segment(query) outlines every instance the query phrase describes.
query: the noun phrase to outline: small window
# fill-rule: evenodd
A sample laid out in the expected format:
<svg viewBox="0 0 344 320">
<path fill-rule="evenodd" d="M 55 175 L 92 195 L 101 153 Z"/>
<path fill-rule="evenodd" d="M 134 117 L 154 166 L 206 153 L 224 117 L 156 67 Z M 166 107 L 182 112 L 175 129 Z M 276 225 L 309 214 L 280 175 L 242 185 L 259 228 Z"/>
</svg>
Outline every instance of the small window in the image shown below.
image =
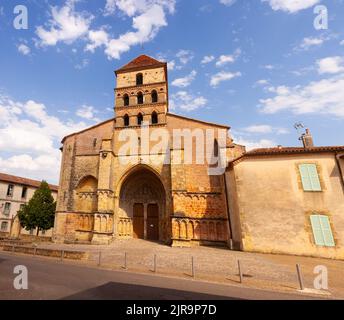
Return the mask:
<svg viewBox="0 0 344 320">
<path fill-rule="evenodd" d="M 8 228 L 8 222 L 7 221 L 3 221 L 1 224 L 1 230 L 2 232 L 6 232 Z"/>
<path fill-rule="evenodd" d="M 46 234 L 46 230 L 42 230 L 41 233 L 43 235 L 45 235 Z"/>
<path fill-rule="evenodd" d="M 12 197 L 13 195 L 14 185 L 10 184 L 9 186 L 8 184 L 7 195 L 8 197 Z"/>
<path fill-rule="evenodd" d="M 25 186 L 23 186 L 21 198 L 22 197 L 24 200 L 27 196 L 27 187 Z"/>
<path fill-rule="evenodd" d="M 317 168 L 315 164 L 301 164 L 300 166 L 299 164 L 299 169 L 301 176 L 302 183 L 304 191 L 322 191 L 322 190 L 319 177 L 317 170 Z"/>
<path fill-rule="evenodd" d="M 143 83 L 143 75 L 144 74 L 140 73 L 136 75 L 136 85 L 142 85 Z"/>
<path fill-rule="evenodd" d="M 333 236 L 331 227 L 329 219 L 329 217 L 324 215 L 312 215 L 310 218 L 313 232 L 314 240 L 317 246 L 333 247 L 335 246 L 335 242 Z"/>
<path fill-rule="evenodd" d="M 219 146 L 218 141 L 216 138 L 214 141 L 214 157 L 218 157 L 219 155 Z"/>
<path fill-rule="evenodd" d="M 137 123 L 140 127 L 141 126 L 143 121 L 143 117 L 141 113 L 137 116 Z"/>
<path fill-rule="evenodd" d="M 34 233 L 34 229 L 30 229 L 29 233 L 31 234 L 29 235 L 33 235 Z"/>
<path fill-rule="evenodd" d="M 140 91 L 137 96 L 137 103 L 139 104 L 143 104 L 144 102 L 144 98 L 142 93 Z"/>
<path fill-rule="evenodd" d="M 152 118 L 151 121 L 152 119 L 152 124 L 158 124 L 158 116 L 156 112 L 153 112 L 152 114 Z"/>
<path fill-rule="evenodd" d="M 153 90 L 151 95 L 152 101 L 152 103 L 157 103 L 158 101 L 158 95 L 156 90 Z"/>
<path fill-rule="evenodd" d="M 95 148 L 97 145 L 97 138 L 94 138 L 93 141 L 93 147 Z"/>
<path fill-rule="evenodd" d="M 11 207 L 11 203 L 7 202 L 6 202 L 4 207 L 4 211 L 3 214 L 7 216 L 10 214 Z"/>
<path fill-rule="evenodd" d="M 129 106 L 129 101 L 130 103 L 129 97 L 128 93 L 127 95 L 126 93 L 123 97 L 124 106 Z"/>
<path fill-rule="evenodd" d="M 129 117 L 127 113 L 124 117 L 124 126 L 127 127 L 129 126 Z"/>
</svg>

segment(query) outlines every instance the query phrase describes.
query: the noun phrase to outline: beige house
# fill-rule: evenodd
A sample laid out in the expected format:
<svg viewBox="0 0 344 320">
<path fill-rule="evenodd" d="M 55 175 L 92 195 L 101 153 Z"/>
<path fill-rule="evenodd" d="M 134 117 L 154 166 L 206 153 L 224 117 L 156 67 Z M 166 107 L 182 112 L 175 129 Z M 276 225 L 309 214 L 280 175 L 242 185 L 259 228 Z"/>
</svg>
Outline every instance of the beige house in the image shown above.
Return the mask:
<svg viewBox="0 0 344 320">
<path fill-rule="evenodd" d="M 31 198 L 40 185 L 40 181 L 33 180 L 16 176 L 0 173 L 0 235 L 5 236 L 9 235 L 17 213 L 23 205 L 28 203 Z M 36 230 L 32 230 L 28 231 L 24 229 L 20 229 L 20 235 L 36 235 Z M 52 195 L 56 201 L 57 196 L 58 186 L 52 185 L 48 185 L 52 191 Z M 47 230 L 49 231 L 39 233 L 42 236 L 51 237 L 52 230 Z"/>
<path fill-rule="evenodd" d="M 305 148 L 289 148 L 281 147 L 265 149 L 256 149 L 241 156 L 230 162 L 226 172 L 226 180 L 233 246 L 238 249 L 251 252 L 276 253 L 344 259 L 344 186 L 343 182 L 344 162 L 344 146 L 336 147 L 315 147 L 305 141 Z"/>
</svg>

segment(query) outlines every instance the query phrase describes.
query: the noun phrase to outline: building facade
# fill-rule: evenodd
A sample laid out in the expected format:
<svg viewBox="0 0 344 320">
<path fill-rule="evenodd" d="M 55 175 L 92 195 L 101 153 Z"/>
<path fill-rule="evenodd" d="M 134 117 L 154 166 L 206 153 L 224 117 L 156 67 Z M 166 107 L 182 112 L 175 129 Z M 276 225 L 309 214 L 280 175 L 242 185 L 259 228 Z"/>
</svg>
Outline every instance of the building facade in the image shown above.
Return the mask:
<svg viewBox="0 0 344 320">
<path fill-rule="evenodd" d="M 339 259 L 344 259 L 344 152 L 344 147 L 315 147 L 306 143 L 304 148 L 284 148 L 256 149 L 230 162 L 226 172 L 226 182 L 228 186 L 228 204 L 231 215 L 232 234 L 233 242 L 238 249 L 251 252 L 276 253 L 311 256 Z"/>
<path fill-rule="evenodd" d="M 209 245 L 225 245 L 232 249 L 256 252 L 308 255 L 344 259 L 344 197 L 343 193 L 344 147 L 314 147 L 312 136 L 308 130 L 301 137 L 303 148 L 285 148 L 257 149 L 246 153 L 245 147 L 235 144 L 230 136 L 230 127 L 180 116 L 169 112 L 167 64 L 142 55 L 116 71 L 117 83 L 115 90 L 115 117 L 85 130 L 69 135 L 63 139 L 60 183 L 53 236 L 54 241 L 67 243 L 82 242 L 100 244 L 107 244 L 116 239 L 138 238 L 157 241 L 176 246 Z M 179 142 L 175 144 L 177 134 L 184 136 Z"/>
<path fill-rule="evenodd" d="M 11 229 L 17 213 L 23 205 L 27 204 L 32 197 L 34 193 L 39 187 L 41 182 L 39 181 L 29 179 L 6 174 L 0 173 L 0 235 L 7 236 L 11 233 Z M 49 185 L 55 201 L 57 197 L 58 186 L 53 185 Z M 36 230 L 32 230 L 28 231 L 24 229 L 20 229 L 20 234 L 25 235 L 36 235 Z M 52 229 L 47 231 L 39 235 L 48 237 L 52 235 Z"/>
<path fill-rule="evenodd" d="M 233 143 L 228 134 L 229 127 L 179 116 L 169 112 L 168 91 L 167 64 L 143 55 L 116 71 L 117 83 L 115 91 L 115 118 L 109 120 L 86 130 L 68 136 L 63 139 L 61 173 L 54 233 L 54 239 L 58 242 L 73 242 L 110 243 L 113 239 L 138 238 L 158 241 L 179 246 L 189 246 L 193 244 L 215 244 L 226 245 L 230 237 L 224 175 L 209 175 L 209 171 L 214 164 L 206 161 L 190 162 L 183 161 L 190 153 L 190 147 L 186 153 L 185 139 L 180 145 L 175 145 L 172 138 L 176 132 L 192 132 L 191 142 L 199 137 L 198 144 L 201 148 L 206 148 L 206 139 L 213 132 L 212 150 L 204 152 L 203 159 L 220 148 L 221 154 L 225 153 L 232 159 L 243 153 L 244 148 Z M 123 136 L 129 136 L 137 141 L 137 146 L 123 152 L 127 142 Z M 224 130 L 226 139 L 219 144 L 216 138 Z M 196 149 L 191 145 L 191 156 L 198 154 Z M 160 140 L 153 136 L 157 134 L 164 136 Z M 148 130 L 149 138 L 145 136 L 144 127 Z M 163 141 L 167 143 L 164 148 L 159 147 Z M 150 143 L 148 148 L 144 145 L 149 139 Z"/>
</svg>

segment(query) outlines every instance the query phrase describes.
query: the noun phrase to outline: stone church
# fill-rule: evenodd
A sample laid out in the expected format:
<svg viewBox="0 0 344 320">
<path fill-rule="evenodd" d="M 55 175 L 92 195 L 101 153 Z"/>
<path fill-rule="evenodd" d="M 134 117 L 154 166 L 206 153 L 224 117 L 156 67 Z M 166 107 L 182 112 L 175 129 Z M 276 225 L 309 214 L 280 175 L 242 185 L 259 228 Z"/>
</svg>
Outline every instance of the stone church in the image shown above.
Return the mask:
<svg viewBox="0 0 344 320">
<path fill-rule="evenodd" d="M 231 229 L 226 189 L 225 174 L 209 175 L 209 169 L 213 164 L 197 162 L 173 161 L 177 156 L 185 157 L 185 143 L 176 147 L 170 139 L 174 130 L 196 130 L 208 137 L 210 132 L 226 131 L 226 140 L 220 146 L 215 138 L 213 154 L 220 152 L 226 155 L 226 162 L 244 154 L 244 147 L 234 144 L 229 134 L 228 126 L 201 121 L 171 113 L 169 109 L 167 64 L 154 59 L 145 55 L 141 55 L 115 72 L 117 83 L 115 90 L 115 117 L 85 130 L 67 136 L 63 139 L 61 172 L 53 239 L 57 242 L 73 242 L 107 244 L 116 239 L 138 238 L 161 242 L 175 246 L 208 245 L 227 245 L 231 236 Z M 146 161 L 147 153 L 142 146 L 146 138 L 141 136 L 144 123 L 150 129 L 159 129 L 169 133 L 167 149 L 157 152 L 149 150 L 150 161 Z M 121 137 L 128 130 L 137 133 L 139 147 L 129 155 L 119 152 L 125 143 Z M 130 157 L 132 161 L 124 162 L 123 157 Z M 197 153 L 192 145 L 192 155 Z"/>
</svg>

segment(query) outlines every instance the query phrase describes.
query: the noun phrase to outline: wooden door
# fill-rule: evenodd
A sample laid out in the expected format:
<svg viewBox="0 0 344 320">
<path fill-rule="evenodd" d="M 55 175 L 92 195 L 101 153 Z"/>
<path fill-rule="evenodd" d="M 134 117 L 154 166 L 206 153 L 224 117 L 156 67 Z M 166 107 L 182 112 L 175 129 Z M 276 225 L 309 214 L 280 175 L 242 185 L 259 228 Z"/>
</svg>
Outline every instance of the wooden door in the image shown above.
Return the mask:
<svg viewBox="0 0 344 320">
<path fill-rule="evenodd" d="M 149 204 L 147 210 L 147 239 L 155 241 L 159 240 L 159 208 L 157 204 Z"/>
<path fill-rule="evenodd" d="M 144 239 L 144 205 L 139 203 L 135 204 L 134 203 L 133 212 L 133 237 L 135 238 Z"/>
</svg>

